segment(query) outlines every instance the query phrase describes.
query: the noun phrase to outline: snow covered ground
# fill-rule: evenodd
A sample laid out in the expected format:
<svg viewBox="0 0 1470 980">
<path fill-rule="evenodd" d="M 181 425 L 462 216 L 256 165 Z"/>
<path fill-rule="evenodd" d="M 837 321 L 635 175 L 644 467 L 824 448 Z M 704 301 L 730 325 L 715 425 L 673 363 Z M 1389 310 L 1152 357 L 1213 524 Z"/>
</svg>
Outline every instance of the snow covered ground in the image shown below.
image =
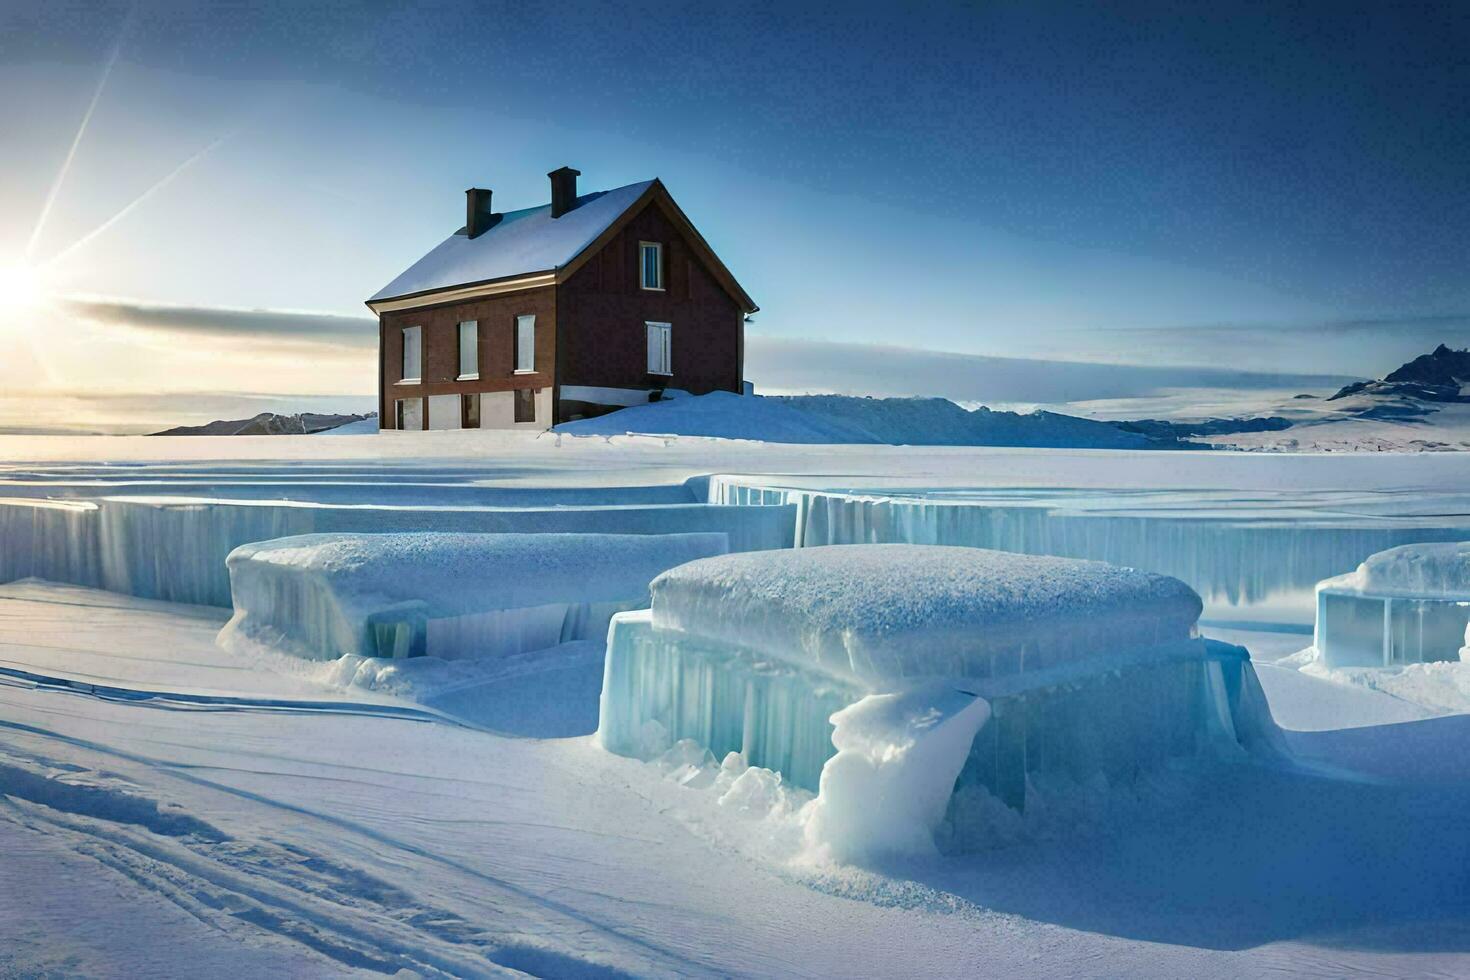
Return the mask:
<svg viewBox="0 0 1470 980">
<path fill-rule="evenodd" d="M 1041 837 L 970 857 L 907 861 L 874 870 L 791 865 L 782 859 L 780 827 L 750 822 L 648 765 L 603 754 L 586 737 L 527 737 L 370 711 L 120 698 L 9 677 L 0 684 L 0 776 L 6 796 L 0 811 L 0 906 L 7 937 L 0 968 L 21 975 L 41 969 L 100 976 L 216 974 L 227 961 L 236 975 L 390 973 L 493 975 L 499 966 L 544 975 L 1257 975 L 1269 972 L 1421 974 L 1470 970 L 1466 870 L 1470 847 L 1456 827 L 1470 796 L 1462 754 L 1431 751 L 1469 736 L 1464 717 L 1426 717 L 1389 698 L 1263 666 L 1272 705 L 1306 761 L 1362 774 L 1349 778 L 1224 767 L 1162 812 L 1125 827 L 1100 821 L 1075 837 Z M 0 636 L 13 663 L 18 635 L 69 639 L 72 648 L 105 657 L 114 631 L 75 634 L 77 612 L 91 603 L 74 593 L 46 602 L 32 585 L 29 600 L 0 597 Z M 154 662 L 200 656 L 187 638 L 198 611 L 141 603 L 130 627 L 158 640 Z M 1329 713 L 1338 727 L 1314 732 Z"/>
<path fill-rule="evenodd" d="M 1052 976 L 1463 975 L 1470 972 L 1470 839 L 1460 830 L 1470 799 L 1467 708 L 1299 672 L 1289 656 L 1311 641 L 1298 612 L 1285 618 L 1299 632 L 1255 631 L 1247 618 L 1205 632 L 1252 648 L 1263 687 L 1300 765 L 1227 765 L 1162 775 L 1126 792 L 1056 791 L 1001 843 L 965 856 L 910 858 L 865 867 L 811 862 L 779 807 L 727 800 L 682 769 L 612 756 L 593 744 L 602 651 L 577 643 L 498 662 L 305 661 L 228 655 L 213 640 L 229 612 L 31 581 L 0 586 L 0 975 L 189 976 L 491 975 L 514 970 L 545 976 Z M 410 438 L 0 439 L 0 496 L 84 499 L 115 493 L 236 493 L 275 498 L 535 503 L 572 507 L 633 495 L 703 497 L 705 474 L 726 474 L 752 486 L 967 496 L 983 490 L 1020 503 L 1090 498 L 1165 522 L 1174 513 L 1229 512 L 1235 525 L 1457 527 L 1470 461 L 1460 456 L 1299 456 L 770 445 L 691 439 L 528 437 L 428 433 Z M 1224 562 L 1238 537 L 1219 538 L 1198 567 Z M 1096 523 L 1104 539 L 1122 525 Z"/>
</svg>

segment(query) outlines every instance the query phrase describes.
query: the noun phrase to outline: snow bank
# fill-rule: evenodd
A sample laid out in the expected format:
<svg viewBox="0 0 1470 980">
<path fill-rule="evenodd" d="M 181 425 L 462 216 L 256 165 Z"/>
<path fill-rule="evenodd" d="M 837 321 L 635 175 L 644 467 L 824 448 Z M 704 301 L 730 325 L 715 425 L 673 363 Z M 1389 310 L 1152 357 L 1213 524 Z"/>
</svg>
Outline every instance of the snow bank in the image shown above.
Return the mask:
<svg viewBox="0 0 1470 980">
<path fill-rule="evenodd" d="M 1314 643 L 1325 669 L 1375 667 L 1459 660 L 1470 623 L 1470 541 L 1400 546 L 1372 555 L 1351 573 L 1322 581 L 1316 590 L 1317 608 Z"/>
<path fill-rule="evenodd" d="M 1318 654 L 1298 667 L 1302 674 L 1349 687 L 1386 694 L 1405 707 L 1412 705 L 1425 709 L 1429 715 L 1470 713 L 1470 662 L 1431 662 L 1369 667 L 1333 667 Z"/>
<path fill-rule="evenodd" d="M 833 395 L 805 395 L 774 398 L 830 424 L 853 427 L 866 433 L 876 442 L 900 445 L 972 445 L 1021 447 L 1137 449 L 1156 449 L 1167 444 L 1107 422 L 1042 411 L 1023 413 L 992 410 L 984 406 L 968 409 L 944 398 L 880 398 Z"/>
<path fill-rule="evenodd" d="M 831 716 L 836 753 L 824 764 L 818 796 L 804 816 L 806 840 L 818 856 L 847 863 L 891 855 L 920 856 L 935 853 L 934 833 L 944 819 L 953 788 L 969 754 L 976 734 L 989 717 L 989 706 L 983 699 L 942 684 L 902 693 L 871 695 Z"/>
<path fill-rule="evenodd" d="M 1152 449 L 1169 445 L 1109 423 L 1044 412 L 1021 414 L 979 408 L 971 410 L 941 398 L 864 398 L 838 395 L 776 396 L 737 395 L 727 392 L 713 392 L 702 396 L 672 399 L 630 407 L 595 418 L 560 424 L 556 430 L 570 434 L 611 436 L 634 433 L 714 437 L 782 443 L 1009 446 L 1076 448 Z"/>
<path fill-rule="evenodd" d="M 714 392 L 701 396 L 671 399 L 622 409 L 596 418 L 559 424 L 556 431 L 576 435 L 614 436 L 633 433 L 662 434 L 756 440 L 768 442 L 820 444 L 875 443 L 880 441 L 871 434 L 853 426 L 802 411 L 779 400 L 724 392 Z"/>
<path fill-rule="evenodd" d="M 693 559 L 722 553 L 727 547 L 726 535 L 714 533 L 661 535 L 404 533 L 400 534 L 312 534 L 242 545 L 227 558 L 236 613 L 219 636 L 222 645 L 244 648 L 257 644 L 320 660 L 344 656 L 411 656 L 425 653 L 443 658 L 501 655 L 599 636 L 613 612 L 647 604 L 649 581 L 664 570 Z"/>
<path fill-rule="evenodd" d="M 1101 563 L 956 547 L 904 545 L 853 545 L 722 556 L 688 564 L 658 577 L 653 584 L 653 626 L 711 639 L 866 685 L 929 676 L 987 678 L 1046 669 L 1070 662 L 1190 642 L 1202 606 L 1198 595 L 1177 579 Z"/>
</svg>

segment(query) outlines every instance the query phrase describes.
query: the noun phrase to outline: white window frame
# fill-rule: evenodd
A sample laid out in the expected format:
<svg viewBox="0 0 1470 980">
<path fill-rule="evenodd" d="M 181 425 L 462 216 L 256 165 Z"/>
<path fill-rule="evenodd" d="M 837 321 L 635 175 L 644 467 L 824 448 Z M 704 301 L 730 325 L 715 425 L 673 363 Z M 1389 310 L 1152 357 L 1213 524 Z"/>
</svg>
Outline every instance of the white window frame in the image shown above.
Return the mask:
<svg viewBox="0 0 1470 980">
<path fill-rule="evenodd" d="M 400 368 L 401 377 L 397 384 L 420 384 L 422 379 L 423 359 L 422 326 L 410 326 L 402 328 L 402 348 Z M 412 376 L 408 376 L 410 341 L 412 339 L 412 348 L 415 352 L 415 366 L 418 372 Z"/>
<path fill-rule="evenodd" d="M 647 344 L 647 357 L 648 374 L 668 377 L 672 377 L 672 324 L 665 322 L 645 321 Z M 659 357 L 655 360 L 655 336 L 659 337 L 658 347 Z"/>
<path fill-rule="evenodd" d="M 535 315 L 517 315 L 516 320 L 515 349 L 515 368 L 513 373 L 517 375 L 531 374 L 536 373 L 535 364 Z M 528 326 L 530 333 L 530 345 L 525 345 L 522 340 L 522 328 Z"/>
<path fill-rule="evenodd" d="M 478 363 L 478 321 L 463 321 L 458 324 L 458 345 L 459 373 L 456 379 L 460 381 L 479 380 Z M 471 370 L 466 371 L 466 340 L 468 336 L 471 356 L 469 359 Z"/>
<path fill-rule="evenodd" d="M 664 251 L 662 243 L 645 241 L 639 241 L 639 267 L 640 289 L 652 291 L 665 291 L 665 284 Z M 645 261 L 645 253 L 646 249 L 653 249 L 656 255 L 655 266 L 657 278 L 657 283 L 653 285 L 649 284 L 646 277 L 647 267 Z"/>
</svg>

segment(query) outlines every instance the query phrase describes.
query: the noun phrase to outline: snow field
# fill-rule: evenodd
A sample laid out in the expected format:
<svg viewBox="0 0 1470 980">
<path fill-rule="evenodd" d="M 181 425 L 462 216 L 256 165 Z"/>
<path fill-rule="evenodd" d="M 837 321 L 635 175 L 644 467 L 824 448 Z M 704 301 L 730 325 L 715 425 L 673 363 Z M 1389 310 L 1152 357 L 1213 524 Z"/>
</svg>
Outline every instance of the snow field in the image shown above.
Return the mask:
<svg viewBox="0 0 1470 980">
<path fill-rule="evenodd" d="M 801 820 L 815 797 L 773 771 L 666 741 L 652 765 L 615 757 L 576 737 L 598 719 L 544 710 L 598 691 L 600 649 L 580 643 L 489 661 L 343 659 L 319 663 L 277 656 L 300 674 L 274 673 L 211 646 L 224 612 L 16 582 L 31 598 L 0 596 L 0 657 L 9 669 L 76 675 L 70 687 L 0 676 L 7 771 L 24 771 L 0 811 L 0 915 L 8 925 L 0 973 L 175 975 L 230 969 L 238 975 L 491 974 L 503 966 L 542 975 L 759 976 L 830 974 L 1059 976 L 1466 975 L 1470 849 L 1460 818 L 1470 805 L 1464 719 L 1449 707 L 1422 710 L 1409 702 L 1458 663 L 1370 671 L 1383 690 L 1333 683 L 1285 667 L 1259 666 L 1260 682 L 1296 756 L 1321 773 L 1184 756 L 1124 779 L 1044 767 L 1027 773 L 1019 812 L 977 783 L 957 791 L 932 838 L 942 857 L 862 854 L 862 868 L 824 862 Z M 465 483 L 498 469 L 506 482 L 683 479 L 689 469 L 810 470 L 832 485 L 864 486 L 861 473 L 883 468 L 917 486 L 1010 481 L 1028 499 L 1042 486 L 1178 485 L 1174 501 L 1199 502 L 1193 486 L 1223 487 L 1261 512 L 1304 514 L 1302 485 L 1382 486 L 1386 526 L 1408 527 L 1412 511 L 1456 512 L 1422 490 L 1450 477 L 1463 486 L 1465 463 L 1452 459 L 1252 458 L 955 452 L 951 457 L 869 447 L 860 456 L 812 447 L 795 456 L 767 447 L 616 440 L 594 453 L 567 440 L 569 450 L 506 451 Z M 1242 525 L 1205 547 L 1178 536 L 1202 573 L 1257 584 L 1331 557 L 1328 541 L 1263 554 Z M 187 453 L 302 455 L 311 462 L 240 467 L 281 481 L 360 440 L 315 440 L 310 454 L 286 440 L 189 443 Z M 417 699 L 501 720 L 500 734 L 364 708 L 369 700 Z M 110 696 L 87 685 L 131 681 L 236 691 L 215 703 Z M 164 453 L 167 440 L 86 442 L 91 458 Z M 432 435 L 371 452 L 426 455 L 480 444 Z M 1234 685 L 1223 664 L 1219 685 L 1239 733 L 1248 687 Z M 175 837 L 126 821 L 157 814 L 201 832 Z M 463 462 L 440 460 L 399 475 L 454 473 Z M 333 690 L 356 701 L 351 712 L 326 710 Z M 307 704 L 306 680 L 336 669 Z M 105 793 L 75 792 L 46 783 L 81 784 Z M 1123 527 L 1100 525 L 1097 547 Z M 291 687 L 297 707 L 271 705 Z"/>
</svg>

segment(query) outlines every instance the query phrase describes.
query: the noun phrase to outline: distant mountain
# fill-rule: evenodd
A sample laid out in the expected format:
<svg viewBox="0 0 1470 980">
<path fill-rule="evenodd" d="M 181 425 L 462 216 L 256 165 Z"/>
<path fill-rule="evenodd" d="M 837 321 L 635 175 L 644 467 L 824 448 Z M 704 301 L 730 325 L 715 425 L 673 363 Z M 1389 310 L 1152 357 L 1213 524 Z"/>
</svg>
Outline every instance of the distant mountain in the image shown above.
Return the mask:
<svg viewBox="0 0 1470 980">
<path fill-rule="evenodd" d="M 1278 431 L 1290 428 L 1293 424 L 1292 420 L 1277 415 L 1262 417 L 1240 418 L 1212 418 L 1193 421 L 1178 421 L 1154 419 L 1130 420 L 1113 423 L 1125 431 L 1140 433 L 1159 440 L 1184 439 L 1249 432 L 1261 432 Z M 1297 395 L 1297 399 L 1314 397 L 1307 395 Z"/>
<path fill-rule="evenodd" d="M 180 426 L 151 434 L 163 436 L 190 436 L 312 434 L 334 429 L 344 425 L 376 417 L 375 412 L 365 415 L 304 413 L 289 415 L 264 412 L 249 419 L 241 420 L 220 420 L 197 426 Z"/>
<path fill-rule="evenodd" d="M 1441 343 L 1433 352 L 1415 358 L 1378 380 L 1358 382 L 1344 387 L 1327 400 L 1334 401 L 1357 397 L 1373 398 L 1382 404 L 1370 406 L 1362 414 L 1372 418 L 1388 418 L 1423 417 L 1435 409 L 1416 403 L 1470 403 L 1470 396 L 1464 393 L 1465 386 L 1470 384 L 1470 350 L 1454 350 Z"/>
<path fill-rule="evenodd" d="M 1414 358 L 1379 379 L 1356 382 L 1319 401 L 1294 399 L 1292 404 L 1278 406 L 1276 412 L 1290 421 L 1283 430 L 1273 426 L 1255 430 L 1236 428 L 1209 441 L 1234 448 L 1321 451 L 1437 451 L 1470 449 L 1470 350 L 1456 350 L 1442 344 L 1429 353 Z"/>
</svg>

